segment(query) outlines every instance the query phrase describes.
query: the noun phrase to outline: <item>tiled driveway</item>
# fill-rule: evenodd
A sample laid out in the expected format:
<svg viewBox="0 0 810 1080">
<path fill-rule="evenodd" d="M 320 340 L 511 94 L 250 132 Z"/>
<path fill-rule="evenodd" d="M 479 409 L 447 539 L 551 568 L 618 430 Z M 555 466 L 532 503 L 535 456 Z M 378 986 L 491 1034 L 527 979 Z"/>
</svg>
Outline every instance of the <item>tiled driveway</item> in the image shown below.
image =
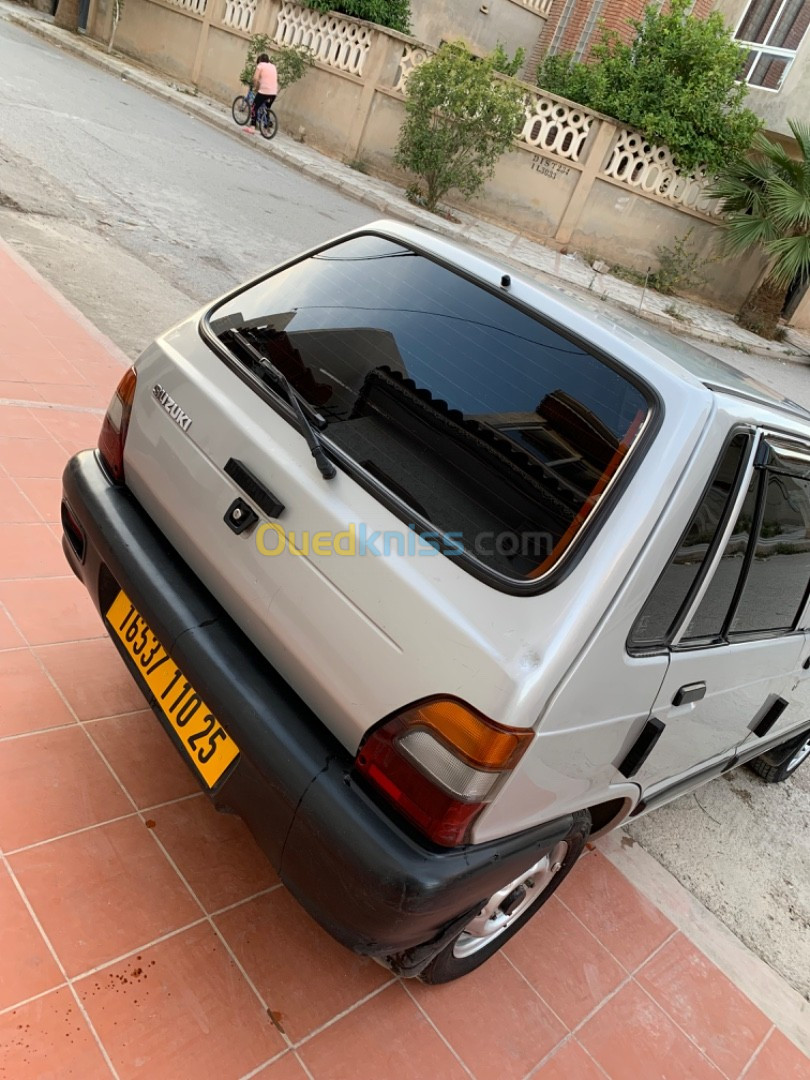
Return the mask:
<svg viewBox="0 0 810 1080">
<path fill-rule="evenodd" d="M 590 850 L 546 909 L 482 970 L 456 984 L 435 988 L 394 979 L 382 967 L 344 951 L 311 922 L 282 886 L 238 819 L 216 815 L 145 706 L 82 589 L 69 573 L 59 547 L 59 475 L 70 452 L 94 443 L 103 410 L 123 367 L 108 345 L 0 246 L 0 1027 L 0 1077 L 16 1080 L 51 1077 L 239 1078 L 340 1080 L 473 1077 L 492 1080 L 537 1076 L 545 1080 L 730 1078 L 808 1080 L 810 1061 L 598 851 Z"/>
</svg>

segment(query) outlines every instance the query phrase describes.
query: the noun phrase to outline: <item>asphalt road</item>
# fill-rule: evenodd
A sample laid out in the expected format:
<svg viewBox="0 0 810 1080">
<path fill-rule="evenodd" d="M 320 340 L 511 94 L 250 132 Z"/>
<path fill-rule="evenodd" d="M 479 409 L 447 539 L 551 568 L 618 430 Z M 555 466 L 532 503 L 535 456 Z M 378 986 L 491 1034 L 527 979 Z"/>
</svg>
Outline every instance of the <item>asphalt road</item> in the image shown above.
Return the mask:
<svg viewBox="0 0 810 1080">
<path fill-rule="evenodd" d="M 0 20 L 0 232 L 129 354 L 134 355 L 156 334 L 206 300 L 303 249 L 380 216 L 376 212 L 302 176 L 250 148 L 250 135 L 235 140 L 123 81 L 49 45 L 19 28 Z"/>
<path fill-rule="evenodd" d="M 128 354 L 135 356 L 156 333 L 232 285 L 313 244 L 376 218 L 376 212 L 255 152 L 246 136 L 234 138 L 5 22 L 0 1 L 0 233 Z M 809 765 L 786 784 L 771 788 L 743 769 L 637 822 L 629 832 L 752 948 L 810 997 L 810 850 L 810 769 Z M 805 363 L 709 347 L 711 351 L 810 407 L 810 371 Z"/>
</svg>

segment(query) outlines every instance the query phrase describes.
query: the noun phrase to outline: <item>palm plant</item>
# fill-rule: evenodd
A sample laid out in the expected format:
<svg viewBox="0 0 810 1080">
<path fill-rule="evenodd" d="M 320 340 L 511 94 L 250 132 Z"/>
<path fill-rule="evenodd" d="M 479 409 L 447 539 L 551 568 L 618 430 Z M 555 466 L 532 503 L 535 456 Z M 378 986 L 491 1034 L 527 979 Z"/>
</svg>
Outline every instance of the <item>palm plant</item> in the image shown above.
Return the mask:
<svg viewBox="0 0 810 1080">
<path fill-rule="evenodd" d="M 765 337 L 774 338 L 789 287 L 794 281 L 810 277 L 810 123 L 789 119 L 789 125 L 798 146 L 799 156 L 794 158 L 781 145 L 758 133 L 753 142 L 751 155 L 728 166 L 717 179 L 710 193 L 721 202 L 721 208 L 725 215 L 723 245 L 724 253 L 732 257 L 758 248 L 768 257 L 768 263 L 764 277 L 748 296 L 739 313 L 740 324 Z"/>
</svg>

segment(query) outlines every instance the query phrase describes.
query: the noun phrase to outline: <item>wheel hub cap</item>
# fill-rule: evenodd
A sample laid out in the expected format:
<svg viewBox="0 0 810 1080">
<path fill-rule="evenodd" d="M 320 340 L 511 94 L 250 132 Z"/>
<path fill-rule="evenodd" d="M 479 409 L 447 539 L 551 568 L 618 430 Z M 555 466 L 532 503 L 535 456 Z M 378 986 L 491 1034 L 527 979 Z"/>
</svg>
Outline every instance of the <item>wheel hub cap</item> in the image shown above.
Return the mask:
<svg viewBox="0 0 810 1080">
<path fill-rule="evenodd" d="M 475 917 L 467 925 L 455 943 L 453 949 L 454 956 L 461 958 L 469 956 L 488 945 L 519 919 L 523 914 L 545 890 L 563 866 L 569 845 L 564 841 L 557 844 L 554 849 L 516 879 L 494 894 Z"/>
</svg>

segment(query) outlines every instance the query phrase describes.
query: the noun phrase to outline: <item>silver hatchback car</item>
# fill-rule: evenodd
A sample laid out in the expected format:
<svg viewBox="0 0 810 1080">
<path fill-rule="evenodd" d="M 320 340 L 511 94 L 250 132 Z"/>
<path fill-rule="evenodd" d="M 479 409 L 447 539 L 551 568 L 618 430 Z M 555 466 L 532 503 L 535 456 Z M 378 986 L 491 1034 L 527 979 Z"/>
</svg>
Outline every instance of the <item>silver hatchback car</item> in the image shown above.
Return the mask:
<svg viewBox="0 0 810 1080">
<path fill-rule="evenodd" d="M 661 332 L 535 284 L 419 230 L 382 221 L 315 249 L 236 290 L 157 339 L 123 378 L 108 410 L 97 449 L 74 456 L 64 473 L 64 550 L 161 725 L 217 807 L 242 815 L 290 891 L 336 939 L 401 973 L 440 983 L 464 975 L 492 955 L 539 909 L 574 864 L 586 841 L 747 761 L 767 781 L 785 780 L 810 753 L 810 413 Z"/>
</svg>

